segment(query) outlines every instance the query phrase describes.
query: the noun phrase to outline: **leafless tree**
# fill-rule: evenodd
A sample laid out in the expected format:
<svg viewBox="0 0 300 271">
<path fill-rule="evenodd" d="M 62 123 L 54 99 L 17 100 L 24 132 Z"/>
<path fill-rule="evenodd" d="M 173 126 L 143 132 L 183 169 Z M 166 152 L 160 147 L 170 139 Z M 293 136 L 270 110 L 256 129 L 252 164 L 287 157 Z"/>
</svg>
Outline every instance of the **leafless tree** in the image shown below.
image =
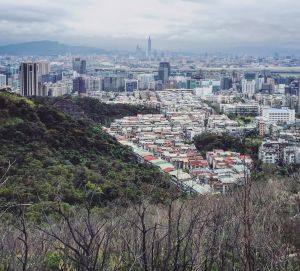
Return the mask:
<svg viewBox="0 0 300 271">
<path fill-rule="evenodd" d="M 94 271 L 95 270 L 106 270 L 106 266 L 108 262 L 108 251 L 110 238 L 115 226 L 114 223 L 105 218 L 102 218 L 93 214 L 91 208 L 85 208 L 78 213 L 65 211 L 60 203 L 55 211 L 60 219 L 58 226 L 56 221 L 51 221 L 47 216 L 46 219 L 48 224 L 47 228 L 39 227 L 39 230 L 56 240 L 59 245 L 55 248 L 62 252 L 67 258 L 73 262 L 78 270 Z"/>
<path fill-rule="evenodd" d="M 19 225 L 17 225 L 17 229 L 19 230 L 20 234 L 18 237 L 18 239 L 21 243 L 20 250 L 20 256 L 17 257 L 17 258 L 21 263 L 22 267 L 22 271 L 26 271 L 28 267 L 29 249 L 29 239 L 28 235 L 29 235 L 27 226 L 25 206 L 20 206 L 20 214 Z"/>
<path fill-rule="evenodd" d="M 4 171 L 1 177 L 0 178 L 0 187 L 4 185 L 5 185 L 8 180 L 8 176 L 7 178 L 8 173 L 13 165 L 14 165 L 15 161 L 11 162 L 9 160 L 8 165 L 2 170 Z"/>
<path fill-rule="evenodd" d="M 78 270 L 145 270 L 149 271 L 236 270 L 269 270 L 282 271 L 299 270 L 299 226 L 300 194 L 288 191 L 297 191 L 299 179 L 292 175 L 288 185 L 271 179 L 261 183 L 253 179 L 251 185 L 239 188 L 227 195 L 200 196 L 187 199 L 175 199 L 163 204 L 152 203 L 143 199 L 138 202 L 129 202 L 124 205 L 112 205 L 105 208 L 93 208 L 89 205 L 74 207 L 66 206 L 62 203 L 57 203 L 57 208 L 53 209 L 50 215 L 45 215 L 45 223 L 36 224 L 30 223 L 26 215 L 28 206 L 15 204 L 5 208 L 7 216 L 12 209 L 15 215 L 18 211 L 20 216 L 11 223 L 7 220 L 0 225 L 0 267 L 4 270 L 50 270 L 47 261 L 49 252 L 58 252 L 61 258 L 60 270 L 71 268 Z"/>
</svg>

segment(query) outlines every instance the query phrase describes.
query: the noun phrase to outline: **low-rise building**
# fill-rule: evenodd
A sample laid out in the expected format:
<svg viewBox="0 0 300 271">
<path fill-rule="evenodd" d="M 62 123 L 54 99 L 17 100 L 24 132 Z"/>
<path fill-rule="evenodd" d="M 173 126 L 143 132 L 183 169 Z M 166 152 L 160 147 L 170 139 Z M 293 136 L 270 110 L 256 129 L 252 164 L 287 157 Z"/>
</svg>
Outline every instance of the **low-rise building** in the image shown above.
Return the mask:
<svg viewBox="0 0 300 271">
<path fill-rule="evenodd" d="M 285 124 L 290 124 L 295 122 L 295 111 L 294 109 L 284 108 L 279 109 L 277 108 L 271 108 L 264 107 L 261 111 L 261 116 L 265 118 L 269 123 L 276 124 L 282 124 L 287 123 Z"/>
<path fill-rule="evenodd" d="M 280 139 L 276 140 L 264 140 L 259 149 L 259 158 L 263 163 L 268 164 L 300 164 L 300 147 L 290 142 L 283 139 Z"/>
<path fill-rule="evenodd" d="M 250 103 L 245 103 L 225 104 L 220 104 L 220 108 L 223 113 L 228 115 L 245 116 L 255 116 L 259 115 L 260 109 L 259 104 L 256 102 L 252 102 Z"/>
</svg>

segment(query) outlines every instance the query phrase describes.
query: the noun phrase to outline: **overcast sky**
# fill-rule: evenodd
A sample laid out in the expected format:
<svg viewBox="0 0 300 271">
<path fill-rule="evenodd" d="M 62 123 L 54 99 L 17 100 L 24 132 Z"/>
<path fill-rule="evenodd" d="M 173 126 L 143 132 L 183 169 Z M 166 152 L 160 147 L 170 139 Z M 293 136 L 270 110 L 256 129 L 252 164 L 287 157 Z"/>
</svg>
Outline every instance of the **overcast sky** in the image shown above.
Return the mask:
<svg viewBox="0 0 300 271">
<path fill-rule="evenodd" d="M 298 48 L 300 41 L 300 1 L 294 0 L 0 0 L 0 44 L 7 44 L 13 42 L 50 39 L 72 44 L 89 45 L 107 49 L 134 49 L 137 43 L 145 48 L 147 35 L 151 35 L 154 47 L 158 49 L 167 49 L 185 51 L 195 51 L 207 48 L 221 48 L 245 46 L 265 46 Z"/>
</svg>

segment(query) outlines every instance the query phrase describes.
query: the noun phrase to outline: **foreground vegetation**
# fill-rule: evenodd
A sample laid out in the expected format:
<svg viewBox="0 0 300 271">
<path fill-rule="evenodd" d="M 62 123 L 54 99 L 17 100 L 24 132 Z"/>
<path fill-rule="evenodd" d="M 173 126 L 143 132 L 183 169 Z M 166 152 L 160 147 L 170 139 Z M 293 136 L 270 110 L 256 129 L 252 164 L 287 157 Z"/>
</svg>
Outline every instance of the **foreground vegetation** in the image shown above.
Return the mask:
<svg viewBox="0 0 300 271">
<path fill-rule="evenodd" d="M 40 224 L 28 222 L 27 206 L 23 206 L 15 210 L 19 217 L 9 220 L 8 218 L 0 226 L 0 270 L 7 270 L 135 270 L 183 270 L 280 270 L 293 271 L 300 270 L 300 192 L 299 175 L 294 175 L 282 181 L 271 178 L 261 183 L 249 180 L 242 190 L 226 196 L 205 196 L 184 201 L 180 200 L 172 200 L 163 204 L 150 204 L 146 197 L 135 204 L 131 203 L 125 208 L 114 205 L 99 209 L 90 207 L 88 200 L 85 206 L 71 208 L 66 210 L 59 200 L 52 208 L 51 216 L 44 212 Z"/>
</svg>

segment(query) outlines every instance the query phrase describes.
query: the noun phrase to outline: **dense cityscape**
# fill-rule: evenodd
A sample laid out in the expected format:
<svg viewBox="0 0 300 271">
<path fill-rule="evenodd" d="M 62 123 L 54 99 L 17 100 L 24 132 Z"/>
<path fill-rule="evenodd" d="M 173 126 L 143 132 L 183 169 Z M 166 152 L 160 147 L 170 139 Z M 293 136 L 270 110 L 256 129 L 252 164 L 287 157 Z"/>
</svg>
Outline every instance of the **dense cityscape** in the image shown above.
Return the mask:
<svg viewBox="0 0 300 271">
<path fill-rule="evenodd" d="M 122 104 L 141 105 L 159 110 L 159 115 L 140 115 L 117 120 L 106 130 L 121 143 L 132 147 L 140 162 L 153 165 L 170 174 L 174 182 L 185 191 L 200 193 L 225 192 L 233 186 L 243 184 L 254 166 L 253 159 L 258 160 L 265 164 L 294 165 L 300 164 L 300 120 L 296 118 L 300 113 L 300 98 L 299 85 L 300 71 L 296 67 L 300 64 L 300 59 L 292 56 L 281 56 L 276 52 L 273 57 L 258 58 L 243 56 L 239 57 L 212 55 L 207 55 L 197 58 L 159 54 L 152 48 L 152 39 L 148 37 L 146 51 L 137 45 L 136 51 L 126 56 L 118 57 L 109 55 L 77 57 L 68 56 L 30 57 L 1 56 L 0 87 L 10 87 L 12 92 L 28 97 L 32 96 L 55 97 L 67 95 L 86 97 L 91 97 L 108 104 Z M 198 151 L 193 143 L 194 138 L 202 133 L 228 134 L 237 138 L 253 134 L 260 144 L 258 153 L 249 154 L 234 152 L 228 149 L 202 153 Z"/>
</svg>

